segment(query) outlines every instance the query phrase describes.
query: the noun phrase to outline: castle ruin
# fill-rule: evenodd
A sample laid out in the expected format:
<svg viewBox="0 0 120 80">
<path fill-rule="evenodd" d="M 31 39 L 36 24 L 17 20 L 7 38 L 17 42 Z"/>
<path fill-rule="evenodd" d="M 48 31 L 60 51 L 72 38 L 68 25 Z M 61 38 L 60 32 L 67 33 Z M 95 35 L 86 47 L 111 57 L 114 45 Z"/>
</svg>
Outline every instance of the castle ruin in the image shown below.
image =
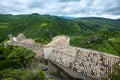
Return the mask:
<svg viewBox="0 0 120 80">
<path fill-rule="evenodd" d="M 120 57 L 110 54 L 87 49 L 75 47 L 69 45 L 70 38 L 67 36 L 61 35 L 53 38 L 51 42 L 46 45 L 42 45 L 34 42 L 34 40 L 30 39 L 26 39 L 24 35 L 22 34 L 20 34 L 16 37 L 12 37 L 10 34 L 10 40 L 5 43 L 5 45 L 15 45 L 24 47 L 32 50 L 36 52 L 36 57 L 39 58 L 43 58 L 49 60 L 49 62 L 50 62 L 56 65 L 64 71 L 71 76 L 76 78 L 80 80 L 82 79 L 85 80 L 100 80 L 105 77 L 109 79 L 109 74 L 114 71 L 112 67 L 117 63 L 120 64 Z"/>
<path fill-rule="evenodd" d="M 5 46 L 10 45 L 19 46 L 29 49 L 33 50 L 36 54 L 36 58 L 43 59 L 44 55 L 43 54 L 43 46 L 45 46 L 38 43 L 35 43 L 35 41 L 31 39 L 26 39 L 26 38 L 23 34 L 19 34 L 17 37 L 13 37 L 10 33 L 9 38 L 11 39 L 5 43 Z"/>
</svg>

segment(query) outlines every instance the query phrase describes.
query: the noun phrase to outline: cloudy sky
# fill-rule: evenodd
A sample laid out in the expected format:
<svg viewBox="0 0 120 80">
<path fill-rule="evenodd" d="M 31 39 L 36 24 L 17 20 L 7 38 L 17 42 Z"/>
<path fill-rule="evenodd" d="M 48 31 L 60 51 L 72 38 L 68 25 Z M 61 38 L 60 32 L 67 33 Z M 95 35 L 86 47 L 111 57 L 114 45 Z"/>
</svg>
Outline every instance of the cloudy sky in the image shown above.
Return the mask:
<svg viewBox="0 0 120 80">
<path fill-rule="evenodd" d="M 80 17 L 103 17 L 117 19 L 115 18 L 120 18 L 120 0 L 0 0 L 0 14 L 28 14 L 32 13 L 47 14 L 55 15 L 59 16 L 63 16 Z"/>
</svg>

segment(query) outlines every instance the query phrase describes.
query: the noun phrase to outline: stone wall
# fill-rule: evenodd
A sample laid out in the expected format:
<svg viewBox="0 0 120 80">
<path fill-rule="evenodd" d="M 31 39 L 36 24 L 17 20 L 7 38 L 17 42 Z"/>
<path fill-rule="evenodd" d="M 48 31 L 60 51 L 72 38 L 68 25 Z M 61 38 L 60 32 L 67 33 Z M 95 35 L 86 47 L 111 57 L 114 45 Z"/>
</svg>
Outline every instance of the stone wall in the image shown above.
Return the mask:
<svg viewBox="0 0 120 80">
<path fill-rule="evenodd" d="M 53 48 L 57 46 L 69 46 L 70 42 L 69 44 L 70 38 L 68 36 L 58 35 L 60 36 L 53 37 L 51 42 L 44 46 L 49 47 L 53 47 Z"/>
<path fill-rule="evenodd" d="M 54 48 L 49 57 L 49 60 L 53 62 L 58 63 L 60 65 L 66 66 L 67 67 L 77 72 L 79 72 L 85 74 L 86 76 L 90 76 L 96 79 L 102 80 L 100 79 L 104 77 L 109 78 L 109 75 L 108 74 L 113 71 L 112 68 L 112 67 L 115 63 L 119 63 L 120 65 L 120 57 L 113 55 L 105 53 L 95 51 L 91 50 L 87 50 L 87 49 L 80 48 L 69 46 L 67 47 L 58 47 Z"/>
<path fill-rule="evenodd" d="M 30 49 L 36 52 L 36 58 L 42 59 L 43 58 L 47 59 L 51 62 L 53 63 L 63 70 L 66 71 L 67 74 L 71 75 L 71 77 L 75 77 L 77 79 L 82 77 L 82 79 L 87 80 L 95 80 L 93 79 L 101 80 L 101 78 L 105 77 L 109 79 L 109 73 L 113 71 L 112 66 L 117 63 L 120 64 L 120 57 L 111 54 L 105 53 L 104 53 L 92 50 L 81 48 L 70 46 L 69 45 L 70 38 L 67 36 L 58 36 L 53 38 L 51 42 L 44 46 L 40 44 L 34 42 L 34 40 L 30 39 L 26 39 L 26 38 L 23 34 L 19 34 L 18 36 L 13 39 L 12 35 L 9 35 L 10 39 L 10 40 L 5 43 L 5 45 L 14 45 L 21 46 L 25 48 Z M 83 74 L 81 75 L 83 76 L 75 76 L 79 73 L 80 73 L 79 75 Z M 66 70 L 66 68 L 68 68 L 69 70 Z M 71 70 L 73 70 L 73 71 L 69 72 Z M 65 68 L 62 67 L 67 67 Z M 92 79 L 89 78 L 91 77 Z M 74 71 L 74 73 L 72 72 Z M 74 75 L 75 73 L 76 75 Z"/>
<path fill-rule="evenodd" d="M 26 39 L 26 37 L 22 34 L 20 34 L 16 37 L 11 36 L 13 35 L 9 35 L 10 40 L 5 43 L 5 47 L 7 45 L 12 45 L 19 46 L 29 49 L 33 50 L 36 54 L 36 58 L 41 59 L 43 59 L 43 48 L 44 46 L 38 43 L 35 43 L 35 41 L 31 39 Z M 15 41 L 15 39 L 16 39 L 16 40 Z"/>
<path fill-rule="evenodd" d="M 110 54 L 106 53 L 99 52 L 94 50 L 92 50 L 81 48 L 70 46 L 69 45 L 69 37 L 65 36 L 58 36 L 52 39 L 54 40 L 52 41 L 49 43 L 48 42 L 47 48 L 52 47 L 53 47 L 53 49 L 50 54 L 49 56 L 49 60 L 54 63 L 56 63 L 60 65 L 64 66 L 77 72 L 82 73 L 87 76 L 89 76 L 93 78 L 98 80 L 98 79 L 100 80 L 105 77 L 109 79 L 109 74 L 113 71 L 112 68 L 114 64 L 119 63 L 120 65 L 120 57 Z M 86 80 L 90 80 L 85 77 L 82 79 Z M 67 73 L 72 75 L 73 74 L 68 71 Z M 77 76 L 76 78 L 78 78 Z"/>
</svg>

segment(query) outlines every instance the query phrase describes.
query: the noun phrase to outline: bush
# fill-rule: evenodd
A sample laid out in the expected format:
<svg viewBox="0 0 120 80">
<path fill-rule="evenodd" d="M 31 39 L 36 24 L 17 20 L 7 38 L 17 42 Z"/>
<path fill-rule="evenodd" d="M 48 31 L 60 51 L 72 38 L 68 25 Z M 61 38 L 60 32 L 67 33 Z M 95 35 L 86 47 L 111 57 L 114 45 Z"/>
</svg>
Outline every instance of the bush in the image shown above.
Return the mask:
<svg viewBox="0 0 120 80">
<path fill-rule="evenodd" d="M 44 71 L 35 69 L 33 70 L 29 70 L 26 76 L 26 80 L 46 80 L 47 78 L 46 77 L 46 73 Z"/>
<path fill-rule="evenodd" d="M 119 66 L 120 62 L 119 64 L 117 64 L 114 66 L 113 67 L 114 71 L 110 74 L 110 79 L 113 80 L 120 80 L 120 64 Z"/>
<path fill-rule="evenodd" d="M 5 48 L 4 49 L 1 45 L 0 48 L 0 78 L 2 78 L 4 80 L 48 80 L 48 78 L 46 78 L 46 73 L 44 71 L 40 70 L 38 64 L 36 60 L 35 62 L 35 53 L 33 51 L 29 50 L 26 49 L 21 47 L 15 46 L 9 46 Z"/>
<path fill-rule="evenodd" d="M 0 76 L 4 79 L 11 79 L 11 78 L 15 80 L 24 80 L 25 78 L 26 70 L 24 69 L 9 69 L 11 68 L 0 71 Z"/>
<path fill-rule="evenodd" d="M 16 68 L 17 69 L 23 67 L 29 67 L 32 61 L 34 61 L 35 57 L 35 53 L 31 50 L 28 50 L 24 48 L 16 46 L 9 46 L 5 48 L 4 49 L 1 45 L 0 47 L 0 62 L 1 66 L 0 64 L 0 70 L 8 68 Z"/>
<path fill-rule="evenodd" d="M 4 78 L 4 80 L 16 80 L 13 78 Z"/>
</svg>

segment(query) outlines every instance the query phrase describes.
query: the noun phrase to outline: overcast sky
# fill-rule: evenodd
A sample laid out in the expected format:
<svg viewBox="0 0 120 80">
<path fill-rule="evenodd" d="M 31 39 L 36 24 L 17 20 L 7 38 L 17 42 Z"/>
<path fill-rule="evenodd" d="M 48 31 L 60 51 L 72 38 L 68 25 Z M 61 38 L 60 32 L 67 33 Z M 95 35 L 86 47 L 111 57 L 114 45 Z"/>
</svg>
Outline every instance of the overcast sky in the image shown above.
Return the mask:
<svg viewBox="0 0 120 80">
<path fill-rule="evenodd" d="M 101 17 L 112 18 L 117 19 L 115 18 L 120 18 L 120 0 L 0 0 L 0 14 L 28 14 L 32 13 L 47 14 L 55 15 L 59 16 L 63 16 L 80 17 Z"/>
</svg>

